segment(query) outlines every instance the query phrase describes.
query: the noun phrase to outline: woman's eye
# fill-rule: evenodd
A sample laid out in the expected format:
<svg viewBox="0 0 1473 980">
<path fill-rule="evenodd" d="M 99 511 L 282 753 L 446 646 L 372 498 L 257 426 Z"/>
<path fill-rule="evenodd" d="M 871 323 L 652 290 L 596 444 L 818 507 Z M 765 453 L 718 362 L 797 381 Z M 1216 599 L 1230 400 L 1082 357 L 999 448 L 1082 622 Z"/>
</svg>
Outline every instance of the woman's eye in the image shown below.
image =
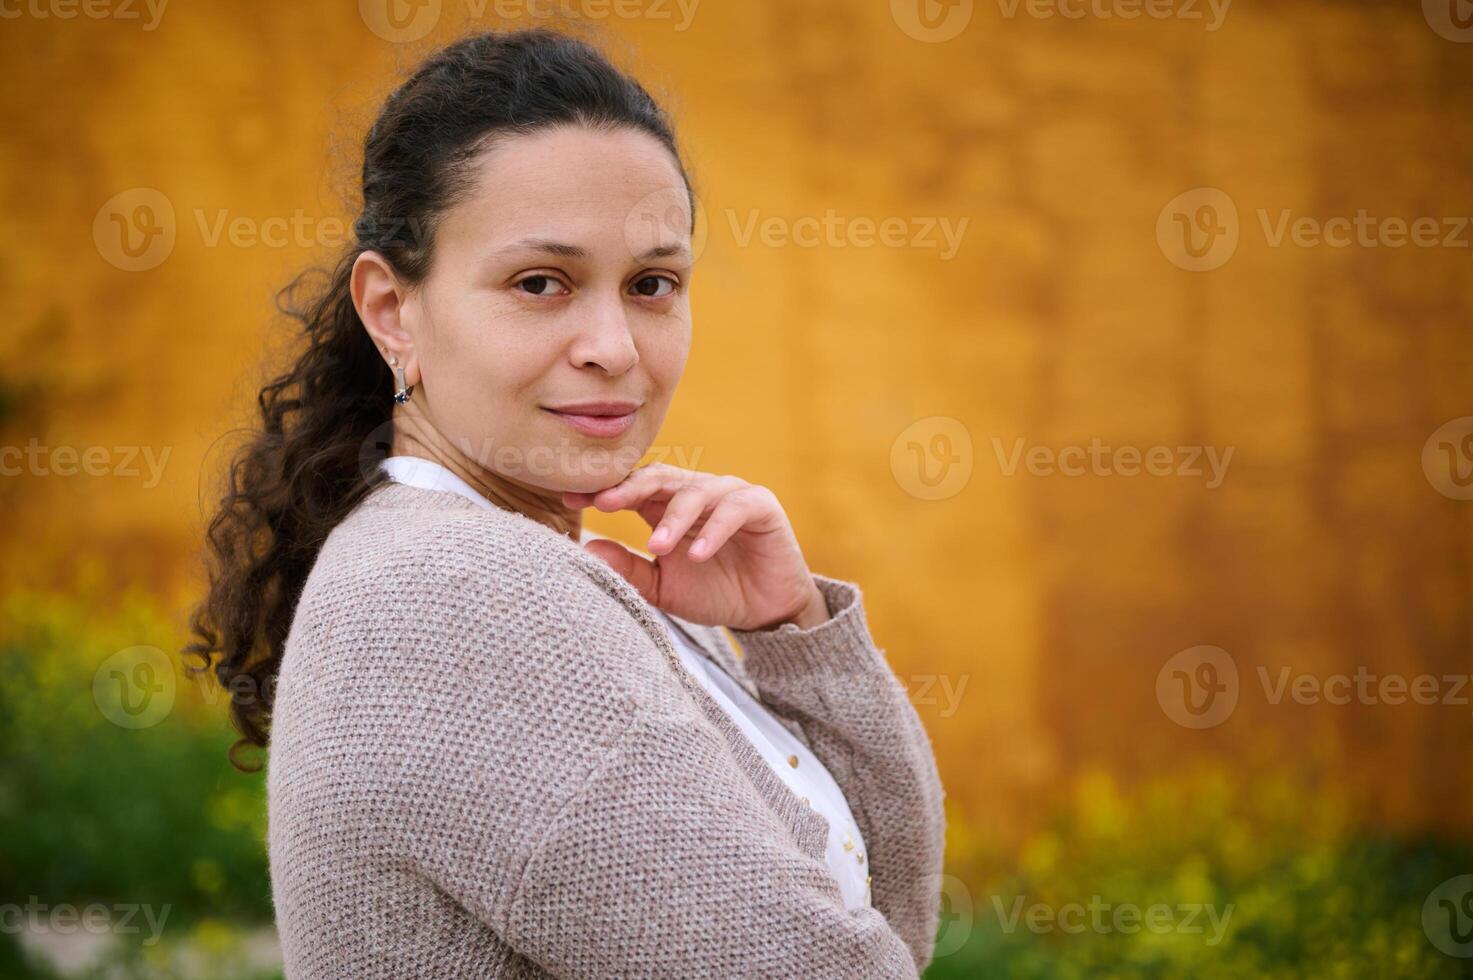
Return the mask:
<svg viewBox="0 0 1473 980">
<path fill-rule="evenodd" d="M 531 276 L 517 282 L 517 287 L 522 289 L 532 295 L 548 295 L 560 285 L 554 277 L 543 275 Z"/>
<path fill-rule="evenodd" d="M 676 288 L 675 282 L 666 276 L 646 276 L 635 282 L 634 289 L 639 295 L 655 298 L 662 298 L 672 294 Z M 665 287 L 663 292 L 661 287 Z"/>
</svg>

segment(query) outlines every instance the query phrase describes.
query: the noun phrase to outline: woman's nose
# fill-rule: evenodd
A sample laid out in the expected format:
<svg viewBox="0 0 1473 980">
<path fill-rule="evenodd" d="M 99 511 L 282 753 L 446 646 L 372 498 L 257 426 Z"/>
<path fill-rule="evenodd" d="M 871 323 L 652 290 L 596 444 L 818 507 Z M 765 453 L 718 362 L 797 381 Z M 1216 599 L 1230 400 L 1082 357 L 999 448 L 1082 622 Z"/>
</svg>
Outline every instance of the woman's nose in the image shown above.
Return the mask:
<svg viewBox="0 0 1473 980">
<path fill-rule="evenodd" d="M 580 320 L 575 338 L 570 349 L 570 359 L 575 367 L 597 366 L 610 375 L 619 375 L 629 370 L 638 362 L 639 356 L 623 303 L 618 301 L 602 301 L 586 308 Z"/>
</svg>

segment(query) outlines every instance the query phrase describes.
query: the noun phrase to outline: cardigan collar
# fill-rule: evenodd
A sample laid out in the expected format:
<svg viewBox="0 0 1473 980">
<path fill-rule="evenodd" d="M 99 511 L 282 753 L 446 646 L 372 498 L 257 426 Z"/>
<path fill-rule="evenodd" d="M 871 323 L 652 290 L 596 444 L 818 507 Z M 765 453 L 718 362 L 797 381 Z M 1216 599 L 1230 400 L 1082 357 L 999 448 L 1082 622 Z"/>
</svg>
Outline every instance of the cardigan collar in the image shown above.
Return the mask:
<svg viewBox="0 0 1473 980">
<path fill-rule="evenodd" d="M 439 462 L 422 457 L 407 455 L 392 455 L 381 461 L 380 468 L 397 482 L 427 489 L 454 493 L 484 509 L 502 510 L 454 472 Z M 759 697 L 758 691 L 740 664 L 740 657 L 718 627 L 711 627 L 685 620 L 663 610 L 657 610 L 692 641 L 701 652 L 745 689 L 755 698 Z M 625 547 L 624 543 L 592 531 L 584 525 L 578 542 L 580 546 L 594 539 L 613 540 Z M 648 559 L 648 553 L 633 549 Z"/>
<path fill-rule="evenodd" d="M 829 821 L 804 801 L 780 778 L 730 716 L 683 665 L 669 630 L 660 620 L 661 613 L 609 565 L 564 536 L 522 514 L 490 505 L 490 509 L 514 521 L 525 521 L 529 533 L 552 535 L 573 553 L 569 556 L 598 585 L 621 602 L 666 658 L 677 678 L 711 723 L 722 733 L 736 759 L 763 797 L 790 829 L 798 846 L 822 864 L 826 859 Z M 394 506 L 389 502 L 396 493 L 431 494 L 449 507 L 475 507 L 477 502 L 444 487 L 427 488 L 391 479 L 376 487 L 362 503 L 368 506 Z M 802 738 L 795 722 L 773 715 Z M 694 625 L 697 637 L 707 628 Z M 712 653 L 712 648 L 702 643 L 702 649 Z"/>
</svg>

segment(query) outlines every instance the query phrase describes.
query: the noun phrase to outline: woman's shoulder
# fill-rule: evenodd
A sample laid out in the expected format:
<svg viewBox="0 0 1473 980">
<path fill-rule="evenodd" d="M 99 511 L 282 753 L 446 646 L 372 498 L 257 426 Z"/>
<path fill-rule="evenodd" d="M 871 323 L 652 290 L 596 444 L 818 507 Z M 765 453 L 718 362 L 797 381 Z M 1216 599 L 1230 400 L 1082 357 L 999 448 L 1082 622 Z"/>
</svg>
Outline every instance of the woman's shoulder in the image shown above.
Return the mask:
<svg viewBox="0 0 1473 980">
<path fill-rule="evenodd" d="M 640 710 L 670 697 L 670 664 L 659 642 L 664 629 L 630 585 L 570 539 L 518 513 L 481 508 L 455 494 L 396 484 L 377 488 L 329 535 L 299 599 L 283 662 L 279 693 L 301 680 L 322 691 L 324 676 L 340 681 L 367 679 L 388 696 L 389 710 L 442 712 L 447 704 L 491 715 L 508 731 L 547 722 L 575 723 L 589 738 L 602 739 Z M 311 710 L 327 708 L 319 696 Z"/>
<path fill-rule="evenodd" d="M 526 516 L 499 508 L 481 507 L 457 493 L 388 481 L 375 486 L 329 534 L 317 561 L 335 573 L 367 572 L 388 559 L 445 567 L 475 559 L 493 559 L 497 565 L 545 561 L 560 550 L 566 559 L 568 546 L 576 550 L 576 545 Z"/>
<path fill-rule="evenodd" d="M 308 620 L 322 616 L 358 617 L 368 607 L 389 605 L 414 609 L 426 603 L 442 616 L 456 613 L 458 604 L 469 614 L 490 599 L 516 602 L 530 610 L 546 602 L 576 579 L 572 568 L 581 549 L 570 540 L 518 513 L 480 507 L 458 494 L 389 482 L 376 486 L 330 532 L 317 555 L 298 602 L 297 616 Z"/>
<path fill-rule="evenodd" d="M 277 683 L 271 738 L 276 788 L 287 795 L 302 773 L 331 767 L 335 783 L 359 781 L 364 801 L 382 796 L 369 786 L 410 786 L 425 799 L 468 793 L 503 809 L 509 818 L 534 805 L 555 806 L 640 719 L 652 712 L 678 720 L 695 710 L 649 626 L 656 625 L 598 571 L 606 566 L 572 541 L 524 517 L 459 506 L 455 496 L 406 486 L 356 510 L 332 533 L 298 605 Z"/>
</svg>

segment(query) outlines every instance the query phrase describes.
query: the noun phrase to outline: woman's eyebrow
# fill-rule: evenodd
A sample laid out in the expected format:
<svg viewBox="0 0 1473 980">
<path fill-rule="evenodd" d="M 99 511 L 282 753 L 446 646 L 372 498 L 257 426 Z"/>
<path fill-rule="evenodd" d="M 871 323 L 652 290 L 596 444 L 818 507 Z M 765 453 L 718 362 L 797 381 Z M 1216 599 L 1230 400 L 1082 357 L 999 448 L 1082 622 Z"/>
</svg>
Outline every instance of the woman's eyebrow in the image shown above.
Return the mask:
<svg viewBox="0 0 1473 980">
<path fill-rule="evenodd" d="M 583 248 L 576 245 L 538 238 L 527 238 L 512 243 L 497 250 L 495 254 L 526 250 L 539 251 L 565 258 L 576 259 L 588 259 L 589 253 Z M 656 245 L 638 257 L 634 257 L 637 262 L 645 262 L 660 258 L 689 255 L 689 248 L 683 243 Z"/>
<path fill-rule="evenodd" d="M 659 258 L 674 257 L 684 257 L 690 254 L 688 246 L 683 243 L 677 243 L 656 246 L 637 257 L 635 261 L 646 262 Z"/>
<path fill-rule="evenodd" d="M 562 257 L 579 259 L 587 258 L 588 254 L 586 250 L 579 246 L 543 239 L 529 238 L 514 242 L 509 245 L 497 250 L 496 254 L 514 251 L 528 250 L 541 251 Z"/>
</svg>

